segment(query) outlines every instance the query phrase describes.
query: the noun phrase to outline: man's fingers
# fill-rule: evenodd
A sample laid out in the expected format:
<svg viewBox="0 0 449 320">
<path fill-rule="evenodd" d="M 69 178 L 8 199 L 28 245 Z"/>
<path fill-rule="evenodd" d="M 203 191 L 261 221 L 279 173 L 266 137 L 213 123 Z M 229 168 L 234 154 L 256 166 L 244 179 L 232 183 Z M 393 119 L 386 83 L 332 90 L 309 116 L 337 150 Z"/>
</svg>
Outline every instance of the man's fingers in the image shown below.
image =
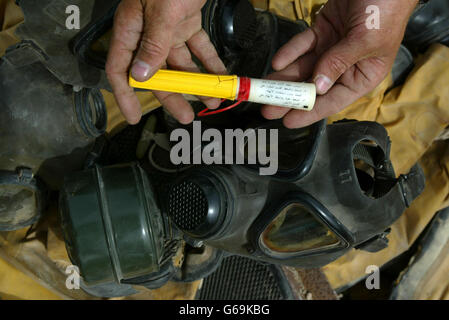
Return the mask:
<svg viewBox="0 0 449 320">
<path fill-rule="evenodd" d="M 127 84 L 122 86 L 122 81 L 113 86 L 114 90 L 114 95 L 117 103 L 123 115 L 129 124 L 133 125 L 138 123 L 141 119 L 142 115 L 141 106 L 139 101 L 137 97 L 132 88 L 130 88 Z"/>
<path fill-rule="evenodd" d="M 144 17 L 145 25 L 140 43 L 140 46 L 134 59 L 131 69 L 132 76 L 137 80 L 141 82 L 147 81 L 149 79 L 158 71 L 165 62 L 172 46 L 175 29 L 176 26 L 169 15 L 164 11 L 158 12 L 159 6 L 152 6 L 145 9 Z"/>
<path fill-rule="evenodd" d="M 132 60 L 133 53 L 137 48 L 143 26 L 143 21 L 142 8 L 139 1 L 125 0 L 120 3 L 114 19 L 113 35 L 111 41 L 106 67 L 106 72 L 117 102 L 123 114 L 128 122 L 132 124 L 139 122 L 141 115 L 140 104 L 132 89 L 128 86 L 128 70 Z"/>
<path fill-rule="evenodd" d="M 317 58 L 316 54 L 312 52 L 305 55 L 301 57 L 296 61 L 285 68 L 281 71 L 275 72 L 267 76 L 266 78 L 272 80 L 293 81 L 298 82 L 307 81 L 312 75 L 314 70 L 314 66 L 318 58 Z"/>
<path fill-rule="evenodd" d="M 262 106 L 261 111 L 262 116 L 266 119 L 271 120 L 279 119 L 285 116 L 291 109 L 283 107 L 274 106 L 270 105 L 266 105 Z"/>
<path fill-rule="evenodd" d="M 339 112 L 344 109 L 355 101 L 375 88 L 376 84 L 382 80 L 387 69 L 388 69 L 382 59 L 376 58 L 369 58 L 363 60 L 356 65 L 350 67 L 340 78 L 333 87 L 329 90 L 327 94 L 317 97 L 316 103 L 313 110 L 309 112 L 298 110 L 290 111 L 284 118 L 284 125 L 289 128 L 297 128 L 307 126 L 315 122 Z"/>
<path fill-rule="evenodd" d="M 215 74 L 227 74 L 226 68 L 222 61 L 219 57 L 217 52 L 215 48 L 211 42 L 209 37 L 205 31 L 202 29 L 194 35 L 189 39 L 187 43 L 191 51 L 201 62 L 206 69 L 208 71 Z"/>
<path fill-rule="evenodd" d="M 177 70 L 181 70 L 191 72 L 199 72 L 199 70 L 195 63 L 192 60 L 192 56 L 189 50 L 185 44 L 183 44 L 176 48 L 172 48 L 169 53 L 167 59 L 167 64 L 173 69 Z"/>
<path fill-rule="evenodd" d="M 327 93 L 338 79 L 350 68 L 362 59 L 367 57 L 369 53 L 369 50 L 362 41 L 354 41 L 348 38 L 345 38 L 323 53 L 323 54 L 316 64 L 314 74 L 314 81 L 317 87 L 317 93 L 323 95 Z"/>
<path fill-rule="evenodd" d="M 313 67 L 317 59 L 316 53 L 311 52 L 299 58 L 298 60 L 281 71 L 273 73 L 265 78 L 272 80 L 291 81 L 298 82 L 305 81 L 310 78 L 313 72 Z M 282 107 L 272 106 L 262 106 L 261 112 L 263 116 L 267 119 L 271 120 L 275 119 L 279 119 L 285 116 L 290 110 L 290 109 Z"/>
<path fill-rule="evenodd" d="M 192 36 L 187 42 L 187 44 L 190 50 L 199 60 L 203 65 L 208 72 L 215 74 L 219 74 L 223 75 L 228 73 L 226 68 L 224 64 L 220 58 L 207 33 L 202 29 Z M 204 97 L 199 97 L 202 102 L 210 109 L 214 109 L 218 108 L 222 104 L 220 99 Z"/>
<path fill-rule="evenodd" d="M 291 129 L 304 127 L 312 124 L 331 115 L 335 114 L 342 110 L 355 101 L 360 97 L 360 94 L 339 83 L 337 83 L 326 95 L 318 97 L 314 109 L 311 111 L 292 110 L 285 116 L 283 122 L 286 127 Z"/>
<path fill-rule="evenodd" d="M 182 95 L 173 93 L 161 92 L 154 92 L 155 95 L 168 112 L 182 124 L 190 124 L 194 120 L 195 116 L 191 106 L 184 98 Z"/>
<path fill-rule="evenodd" d="M 309 29 L 304 32 L 299 34 L 294 37 L 285 45 L 277 52 L 273 59 L 272 63 L 273 69 L 278 71 L 282 70 L 295 61 L 299 57 L 305 54 L 310 51 L 315 47 L 317 39 L 316 35 L 312 29 Z"/>
<path fill-rule="evenodd" d="M 207 97 L 202 96 L 198 96 L 199 99 L 206 105 L 208 109 L 217 109 L 222 104 L 221 99 L 217 98 Z"/>
<path fill-rule="evenodd" d="M 197 65 L 193 62 L 191 53 L 190 52 L 186 45 L 182 45 L 177 48 L 173 48 L 170 52 L 167 59 L 167 63 L 169 64 L 172 69 L 199 73 L 200 71 Z M 207 97 L 198 97 L 209 109 L 214 109 L 218 108 L 221 102 L 220 99 Z"/>
</svg>

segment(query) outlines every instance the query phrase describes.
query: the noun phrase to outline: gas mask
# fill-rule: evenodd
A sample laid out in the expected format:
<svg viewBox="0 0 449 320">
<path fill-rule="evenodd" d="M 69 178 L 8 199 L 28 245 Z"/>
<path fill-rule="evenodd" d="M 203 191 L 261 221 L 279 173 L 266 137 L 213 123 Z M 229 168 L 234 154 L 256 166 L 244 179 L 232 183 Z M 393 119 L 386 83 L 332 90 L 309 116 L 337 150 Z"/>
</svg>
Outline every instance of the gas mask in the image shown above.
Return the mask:
<svg viewBox="0 0 449 320">
<path fill-rule="evenodd" d="M 87 155 L 96 138 L 105 133 L 107 120 L 106 109 L 100 89 L 108 87 L 104 70 L 84 63 L 78 56 L 88 56 L 90 51 L 83 47 L 82 36 L 90 35 L 89 30 L 100 32 L 95 26 L 105 21 L 112 25 L 112 16 L 115 4 L 110 1 L 75 1 L 70 4 L 79 5 L 81 12 L 83 32 L 67 29 L 66 24 L 67 16 L 66 11 L 68 4 L 63 1 L 15 1 L 21 7 L 26 21 L 18 27 L 16 33 L 23 41 L 9 49 L 0 61 L 0 147 L 0 230 L 16 230 L 37 222 L 44 209 L 49 193 L 61 187 L 64 174 L 82 169 Z"/>
<path fill-rule="evenodd" d="M 31 225 L 39 219 L 44 208 L 49 191 L 60 189 L 65 173 L 82 169 L 91 144 L 105 131 L 107 118 L 103 97 L 98 89 L 80 88 L 76 90 L 59 82 L 44 66 L 45 54 L 31 42 L 23 42 L 9 49 L 0 61 L 0 134 L 0 230 L 15 230 Z"/>
<path fill-rule="evenodd" d="M 106 59 L 108 40 L 107 34 L 113 23 L 113 15 L 120 0 L 98 0 L 94 1 L 76 0 L 70 2 L 47 0 L 38 1 L 30 0 L 18 0 L 17 3 L 23 11 L 25 22 L 18 27 L 16 33 L 21 39 L 31 42 L 45 54 L 44 65 L 63 84 L 84 88 L 110 89 L 104 69 L 104 63 Z M 79 8 L 80 16 L 80 29 L 68 28 L 66 24 L 68 17 L 66 10 L 69 5 L 74 5 Z"/>
<path fill-rule="evenodd" d="M 328 264 L 353 248 L 375 252 L 387 247 L 389 227 L 421 192 L 424 186 L 423 174 L 418 165 L 407 175 L 396 177 L 389 158 L 390 142 L 385 129 L 377 123 L 346 121 L 327 125 L 322 121 L 307 128 L 289 131 L 276 122 L 260 125 L 256 130 L 279 129 L 279 160 L 277 173 L 272 176 L 260 176 L 259 165 L 195 165 L 173 174 L 162 173 L 148 164 L 128 164 L 105 167 L 97 166 L 84 172 L 68 176 L 61 194 L 61 213 L 68 252 L 73 262 L 79 267 L 87 289 L 91 286 L 137 284 L 153 287 L 175 277 L 183 266 L 175 263 L 178 251 L 184 242 L 193 247 L 215 248 L 227 255 L 239 255 L 269 263 L 299 267 L 318 267 Z"/>
</svg>

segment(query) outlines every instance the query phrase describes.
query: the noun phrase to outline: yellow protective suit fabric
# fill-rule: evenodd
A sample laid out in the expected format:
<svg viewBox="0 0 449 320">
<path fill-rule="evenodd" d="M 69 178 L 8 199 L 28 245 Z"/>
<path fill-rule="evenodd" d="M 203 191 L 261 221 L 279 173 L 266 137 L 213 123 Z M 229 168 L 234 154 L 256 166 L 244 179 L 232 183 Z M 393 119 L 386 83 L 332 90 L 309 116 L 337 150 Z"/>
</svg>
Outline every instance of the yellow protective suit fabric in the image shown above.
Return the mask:
<svg viewBox="0 0 449 320">
<path fill-rule="evenodd" d="M 409 248 L 438 210 L 449 205 L 449 141 L 435 141 L 449 124 L 449 48 L 435 44 L 426 53 L 417 59 L 415 68 L 403 86 L 388 91 L 391 84 L 391 76 L 373 91 L 330 120 L 333 121 L 345 118 L 378 121 L 386 127 L 393 143 L 391 156 L 397 173 L 406 173 L 415 162 L 420 161 L 427 179 L 426 187 L 423 193 L 392 227 L 389 248 L 377 253 L 370 253 L 354 250 L 324 268 L 325 273 L 335 289 L 352 283 L 365 276 L 365 268 L 370 265 L 383 265 Z M 65 286 L 64 268 L 69 262 L 54 208 L 39 225 L 31 231 L 25 230 L 0 233 L 0 299 L 16 298 L 23 299 L 87 299 L 91 298 L 80 290 L 68 290 Z M 312 24 L 316 13 L 326 0 L 251 0 L 258 8 L 270 10 L 282 16 L 292 19 L 302 18 Z M 16 25 L 23 20 L 21 13 L 12 0 L 0 0 L 0 55 L 9 46 L 18 41 L 13 34 Z M 161 289 L 152 291 L 144 289 L 129 299 L 152 299 L 193 298 L 199 283 L 191 284 L 169 284 Z M 445 262 L 434 273 L 426 288 L 427 295 L 420 297 L 434 299 L 449 298 L 449 278 L 444 270 Z M 116 130 L 125 124 L 113 97 L 109 92 L 103 91 L 108 109 L 108 131 Z M 160 106 L 159 102 L 149 93 L 138 93 L 144 114 Z"/>
<path fill-rule="evenodd" d="M 10 46 L 18 42 L 18 38 L 13 34 L 18 24 L 23 21 L 23 16 L 21 11 L 17 7 L 14 1 L 2 0 L 0 3 L 0 51 L 0 56 L 3 56 L 6 49 Z"/>
<path fill-rule="evenodd" d="M 337 288 L 364 276 L 366 267 L 373 264 L 380 266 L 384 264 L 408 249 L 421 233 L 437 211 L 449 205 L 449 141 L 434 142 L 449 124 L 449 52 L 449 48 L 439 44 L 435 44 L 422 56 L 416 60 L 416 66 L 403 86 L 392 90 L 370 101 L 369 107 L 373 112 L 359 112 L 366 107 L 366 98 L 359 100 L 347 109 L 335 116 L 330 120 L 337 120 L 345 118 L 354 118 L 362 120 L 374 120 L 384 125 L 389 133 L 392 141 L 391 158 L 397 174 L 406 174 L 415 163 L 419 161 L 423 168 L 426 176 L 426 188 L 420 196 L 392 227 L 389 247 L 377 253 L 369 253 L 354 250 L 340 259 L 324 268 L 325 272 L 333 286 Z M 449 285 L 449 276 L 437 283 Z"/>
</svg>

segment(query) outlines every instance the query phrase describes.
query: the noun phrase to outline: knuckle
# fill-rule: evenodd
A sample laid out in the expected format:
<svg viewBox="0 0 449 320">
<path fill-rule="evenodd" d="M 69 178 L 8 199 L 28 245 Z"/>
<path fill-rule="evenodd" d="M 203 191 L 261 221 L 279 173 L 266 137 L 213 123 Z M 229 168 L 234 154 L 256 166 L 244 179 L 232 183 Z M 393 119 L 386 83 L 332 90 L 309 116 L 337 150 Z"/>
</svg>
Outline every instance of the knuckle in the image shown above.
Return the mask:
<svg viewBox="0 0 449 320">
<path fill-rule="evenodd" d="M 164 11 L 166 14 L 167 18 L 171 19 L 174 23 L 176 23 L 184 19 L 186 15 L 186 10 L 185 6 L 184 1 L 174 0 L 170 1 L 166 1 L 165 6 L 166 6 Z"/>
<path fill-rule="evenodd" d="M 113 74 L 113 71 L 111 63 L 108 61 L 107 60 L 105 67 L 105 72 L 109 79 Z"/>
<path fill-rule="evenodd" d="M 384 70 L 382 69 L 378 71 L 374 75 L 372 81 L 371 81 L 367 84 L 367 88 L 368 92 L 376 88 L 388 75 L 388 70 Z"/>
<path fill-rule="evenodd" d="M 193 33 L 192 39 L 193 37 L 198 44 L 198 45 L 203 46 L 209 45 L 210 41 L 210 39 L 208 35 L 205 30 L 200 27 L 199 30 L 194 30 L 194 35 Z"/>
<path fill-rule="evenodd" d="M 349 63 L 347 61 L 341 57 L 337 55 L 334 55 L 328 59 L 328 66 L 332 73 L 340 75 L 342 74 L 350 67 Z"/>
<path fill-rule="evenodd" d="M 153 56 L 162 56 L 167 50 L 164 45 L 157 41 L 155 41 L 148 37 L 143 37 L 140 44 L 140 48 L 145 54 Z"/>
<path fill-rule="evenodd" d="M 108 79 L 111 82 L 115 80 L 117 72 L 116 73 L 114 64 L 109 61 L 107 61 L 105 67 L 105 72 Z"/>
</svg>

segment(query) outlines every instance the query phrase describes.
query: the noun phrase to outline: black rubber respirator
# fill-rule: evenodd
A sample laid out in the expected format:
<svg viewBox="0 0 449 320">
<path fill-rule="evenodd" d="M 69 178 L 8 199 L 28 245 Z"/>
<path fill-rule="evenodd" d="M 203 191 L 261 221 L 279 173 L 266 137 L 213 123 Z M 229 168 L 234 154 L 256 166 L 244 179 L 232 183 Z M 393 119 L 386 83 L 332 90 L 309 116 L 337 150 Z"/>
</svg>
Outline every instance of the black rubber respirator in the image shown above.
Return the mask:
<svg viewBox="0 0 449 320">
<path fill-rule="evenodd" d="M 397 179 L 389 159 L 390 143 L 386 131 L 381 125 L 371 122 L 342 122 L 329 125 L 321 122 L 307 128 L 296 130 L 279 129 L 279 170 L 275 176 L 259 176 L 258 165 L 192 166 L 178 174 L 160 176 L 156 171 L 146 170 L 136 164 L 99 167 L 67 177 L 61 200 L 61 210 L 68 252 L 73 262 L 79 266 L 84 280 L 88 285 L 123 284 L 142 284 L 152 288 L 165 282 L 176 273 L 174 263 L 179 244 L 185 242 L 194 247 L 207 246 L 232 254 L 245 256 L 266 262 L 297 267 L 320 267 L 336 259 L 352 248 L 375 252 L 387 247 L 389 227 L 403 212 L 424 187 L 423 172 L 415 166 L 410 173 Z M 271 128 L 272 123 L 257 130 Z"/>
</svg>

